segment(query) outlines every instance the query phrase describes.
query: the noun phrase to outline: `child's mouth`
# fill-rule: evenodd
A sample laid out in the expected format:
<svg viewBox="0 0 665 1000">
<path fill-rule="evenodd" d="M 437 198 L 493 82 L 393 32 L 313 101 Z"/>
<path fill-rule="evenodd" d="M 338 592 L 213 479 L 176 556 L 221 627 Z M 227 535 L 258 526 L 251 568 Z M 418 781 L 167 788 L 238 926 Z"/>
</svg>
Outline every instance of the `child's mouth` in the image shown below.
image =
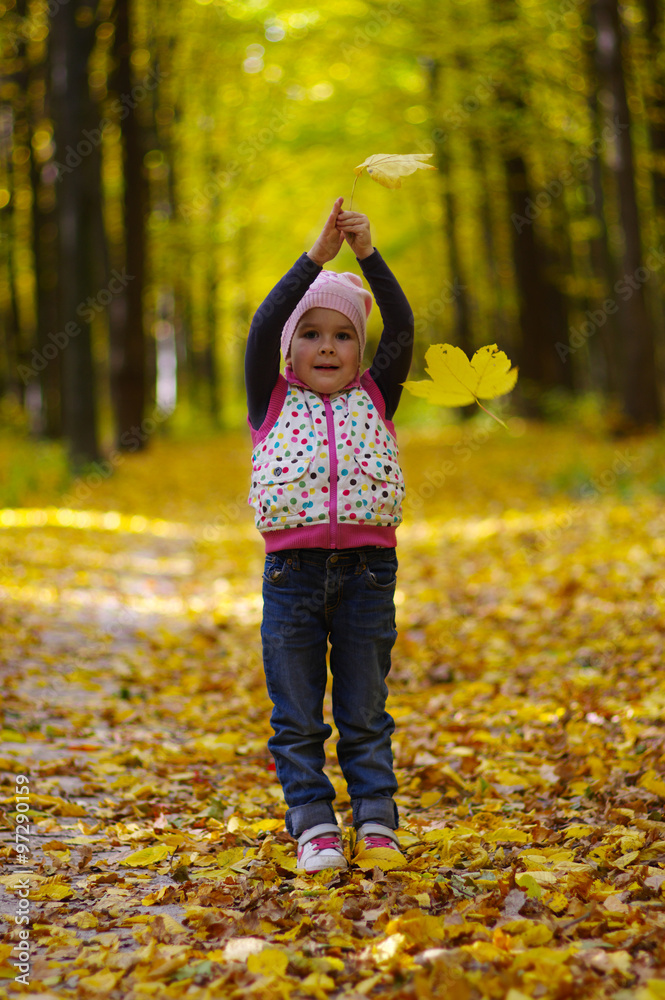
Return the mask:
<svg viewBox="0 0 665 1000">
<path fill-rule="evenodd" d="M 334 365 L 318 365 L 313 367 L 317 370 L 327 371 L 332 370 L 337 370 L 338 366 Z"/>
</svg>

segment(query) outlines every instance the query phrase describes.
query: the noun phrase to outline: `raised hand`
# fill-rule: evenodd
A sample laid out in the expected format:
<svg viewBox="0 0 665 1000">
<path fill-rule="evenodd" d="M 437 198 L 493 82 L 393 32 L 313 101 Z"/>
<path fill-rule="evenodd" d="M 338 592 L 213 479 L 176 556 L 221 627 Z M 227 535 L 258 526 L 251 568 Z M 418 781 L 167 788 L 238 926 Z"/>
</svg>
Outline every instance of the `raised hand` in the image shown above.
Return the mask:
<svg viewBox="0 0 665 1000">
<path fill-rule="evenodd" d="M 335 202 L 331 213 L 313 247 L 307 254 L 312 260 L 321 266 L 335 257 L 340 249 L 344 238 L 342 233 L 336 228 L 336 224 L 344 198 L 340 196 Z"/>
<path fill-rule="evenodd" d="M 374 252 L 370 231 L 369 217 L 361 213 L 350 211 L 338 212 L 336 223 L 336 228 L 341 232 L 357 258 L 364 259 Z"/>
</svg>

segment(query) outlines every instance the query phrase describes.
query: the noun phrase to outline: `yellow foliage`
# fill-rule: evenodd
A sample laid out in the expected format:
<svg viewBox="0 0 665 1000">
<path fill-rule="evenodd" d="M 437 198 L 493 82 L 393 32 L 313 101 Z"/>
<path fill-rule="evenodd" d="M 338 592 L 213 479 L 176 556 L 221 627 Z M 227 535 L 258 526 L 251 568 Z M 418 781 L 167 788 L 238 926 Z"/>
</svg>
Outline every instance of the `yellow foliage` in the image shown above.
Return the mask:
<svg viewBox="0 0 665 1000">
<path fill-rule="evenodd" d="M 259 952 L 248 955 L 247 960 L 247 967 L 250 972 L 266 976 L 280 976 L 285 974 L 288 964 L 288 957 L 283 951 L 273 948 L 265 948 Z"/>
<path fill-rule="evenodd" d="M 131 854 L 118 862 L 119 864 L 134 867 L 146 867 L 163 860 L 168 856 L 169 852 L 167 846 L 163 844 L 158 844 L 151 847 L 145 848 Z"/>
<path fill-rule="evenodd" d="M 221 508 L 242 510 L 247 441 L 230 435 L 206 445 L 160 442 L 100 484 L 78 510 L 18 509 L 0 520 L 0 630 L 4 668 L 3 707 L 11 735 L 3 759 L 3 811 L 9 830 L 0 851 L 6 914 L 14 914 L 29 880 L 31 950 L 43 991 L 174 998 L 200 992 L 202 1000 L 341 996 L 462 1000 L 491 997 L 592 1000 L 632 989 L 636 1000 L 664 1000 L 658 949 L 665 884 L 661 738 L 654 723 L 665 709 L 660 681 L 665 654 L 663 503 L 642 493 L 636 476 L 630 503 L 610 489 L 585 499 L 566 492 L 578 461 L 601 486 L 622 444 L 510 421 L 507 435 L 474 420 L 463 425 L 405 431 L 401 448 L 409 487 L 400 539 L 397 609 L 398 634 L 389 681 L 403 853 L 362 851 L 347 872 L 297 873 L 295 844 L 284 830 L 285 803 L 267 752 L 270 713 L 259 649 L 261 542 L 241 513 L 213 542 L 205 534 Z M 14 777 L 30 775 L 31 857 L 20 863 L 13 844 Z M 350 856 L 352 810 L 331 738 L 327 763 Z M 664 456 L 656 438 L 626 444 L 627 460 L 660 473 Z M 0 973 L 9 980 L 14 974 L 6 942 L 0 951 Z"/>
<path fill-rule="evenodd" d="M 517 379 L 518 368 L 511 368 L 511 363 L 503 351 L 499 351 L 496 344 L 479 348 L 470 361 L 461 348 L 445 344 L 436 344 L 429 347 L 425 355 L 426 369 L 432 381 L 406 381 L 403 386 L 413 394 L 427 399 L 434 404 L 452 407 L 460 406 L 503 395 L 512 390 Z"/>
</svg>

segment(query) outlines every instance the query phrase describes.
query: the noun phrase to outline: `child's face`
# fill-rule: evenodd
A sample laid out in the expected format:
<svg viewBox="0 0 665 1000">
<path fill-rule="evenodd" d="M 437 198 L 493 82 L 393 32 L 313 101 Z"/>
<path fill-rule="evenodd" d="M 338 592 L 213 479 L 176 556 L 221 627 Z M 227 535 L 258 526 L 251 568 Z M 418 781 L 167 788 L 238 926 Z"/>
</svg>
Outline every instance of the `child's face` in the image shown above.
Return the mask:
<svg viewBox="0 0 665 1000">
<path fill-rule="evenodd" d="M 339 391 L 355 377 L 359 364 L 359 344 L 357 332 L 350 320 L 339 311 L 317 306 L 304 313 L 296 326 L 287 358 L 296 377 L 317 393 L 330 394 Z"/>
</svg>

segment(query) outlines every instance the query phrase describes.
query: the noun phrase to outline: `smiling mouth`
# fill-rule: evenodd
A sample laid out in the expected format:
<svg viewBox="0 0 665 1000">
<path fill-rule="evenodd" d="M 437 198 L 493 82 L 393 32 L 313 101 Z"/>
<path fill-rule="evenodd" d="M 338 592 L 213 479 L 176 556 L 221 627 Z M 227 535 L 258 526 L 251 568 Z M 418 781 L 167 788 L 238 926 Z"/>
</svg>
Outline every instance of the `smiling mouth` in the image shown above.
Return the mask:
<svg viewBox="0 0 665 1000">
<path fill-rule="evenodd" d="M 314 366 L 316 370 L 321 370 L 326 371 L 333 370 L 337 370 L 338 366 L 334 365 L 316 365 L 318 366 Z"/>
</svg>

